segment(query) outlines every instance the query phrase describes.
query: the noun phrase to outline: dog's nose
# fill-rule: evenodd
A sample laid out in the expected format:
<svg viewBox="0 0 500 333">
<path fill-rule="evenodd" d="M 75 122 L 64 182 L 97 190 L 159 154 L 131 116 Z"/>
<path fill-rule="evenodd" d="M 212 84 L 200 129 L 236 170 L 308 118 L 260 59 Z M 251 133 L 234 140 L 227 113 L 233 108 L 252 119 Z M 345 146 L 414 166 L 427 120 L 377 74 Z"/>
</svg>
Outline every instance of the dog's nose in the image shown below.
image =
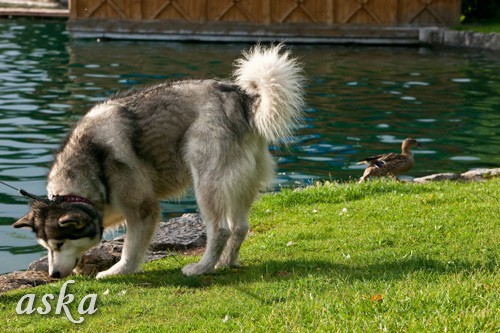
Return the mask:
<svg viewBox="0 0 500 333">
<path fill-rule="evenodd" d="M 58 271 L 54 271 L 56 272 L 53 272 L 50 276 L 53 278 L 61 278 L 61 273 Z"/>
</svg>

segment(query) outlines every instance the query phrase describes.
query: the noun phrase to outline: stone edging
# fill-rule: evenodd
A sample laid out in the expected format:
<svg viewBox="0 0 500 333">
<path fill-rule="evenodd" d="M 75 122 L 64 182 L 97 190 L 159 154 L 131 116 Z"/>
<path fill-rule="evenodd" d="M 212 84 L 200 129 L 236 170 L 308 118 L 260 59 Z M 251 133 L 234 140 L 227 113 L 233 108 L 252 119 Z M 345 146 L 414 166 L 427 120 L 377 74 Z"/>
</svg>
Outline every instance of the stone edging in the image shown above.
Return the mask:
<svg viewBox="0 0 500 333">
<path fill-rule="evenodd" d="M 483 181 L 491 178 L 500 177 L 500 168 L 495 168 L 493 169 L 478 169 L 466 172 L 461 174 L 451 173 L 444 173 L 434 174 L 427 176 L 416 178 L 413 179 L 413 182 L 420 183 L 424 183 L 434 181 L 449 181 L 453 180 L 472 181 Z"/>
<path fill-rule="evenodd" d="M 419 28 L 419 42 L 422 44 L 437 46 L 454 47 L 462 47 L 495 50 L 500 50 L 500 33 L 481 33 L 470 31 L 458 31 L 445 28 L 430 27 L 428 28 Z"/>
</svg>

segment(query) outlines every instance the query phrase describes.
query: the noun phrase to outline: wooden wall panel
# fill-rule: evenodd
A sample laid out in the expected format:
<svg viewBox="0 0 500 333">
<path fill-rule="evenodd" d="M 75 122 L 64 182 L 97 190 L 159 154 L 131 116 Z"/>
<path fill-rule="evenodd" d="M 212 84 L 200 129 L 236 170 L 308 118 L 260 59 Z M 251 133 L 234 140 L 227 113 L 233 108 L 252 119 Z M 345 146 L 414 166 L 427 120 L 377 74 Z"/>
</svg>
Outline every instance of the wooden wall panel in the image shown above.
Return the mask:
<svg viewBox="0 0 500 333">
<path fill-rule="evenodd" d="M 271 22 L 276 23 L 294 23 L 333 24 L 333 0 L 272 0 L 270 9 L 271 17 Z"/>
<path fill-rule="evenodd" d="M 163 20 L 182 21 L 199 22 L 205 20 L 206 10 L 206 1 L 180 0 L 173 0 L 167 1 L 165 0 L 157 1 L 143 1 L 143 19 L 148 20 Z"/>
<path fill-rule="evenodd" d="M 400 23 L 406 24 L 421 25 L 437 24 L 438 25 L 448 25 L 457 24 L 460 14 L 460 0 L 400 0 L 399 11 Z"/>
<path fill-rule="evenodd" d="M 108 18 L 129 19 L 132 17 L 131 12 L 134 10 L 133 1 L 129 0 L 80 0 L 76 2 L 77 6 L 77 17 L 80 18 L 105 19 Z"/>
<path fill-rule="evenodd" d="M 336 0 L 335 8 L 336 10 L 336 22 L 341 24 L 382 25 L 393 25 L 397 23 L 397 16 L 398 0 Z"/>
<path fill-rule="evenodd" d="M 269 0 L 260 1 L 250 0 L 207 0 L 207 21 L 212 21 L 217 22 L 221 21 L 228 22 L 234 22 L 255 23 L 262 24 L 269 23 L 269 10 L 267 9 L 269 6 Z"/>
<path fill-rule="evenodd" d="M 305 24 L 330 26 L 334 24 L 379 26 L 384 25 L 416 25 L 420 26 L 433 25 L 451 25 L 459 23 L 460 7 L 461 0 L 70 0 L 70 20 L 101 19 L 163 21 L 208 22 L 228 22 L 260 25 Z"/>
</svg>

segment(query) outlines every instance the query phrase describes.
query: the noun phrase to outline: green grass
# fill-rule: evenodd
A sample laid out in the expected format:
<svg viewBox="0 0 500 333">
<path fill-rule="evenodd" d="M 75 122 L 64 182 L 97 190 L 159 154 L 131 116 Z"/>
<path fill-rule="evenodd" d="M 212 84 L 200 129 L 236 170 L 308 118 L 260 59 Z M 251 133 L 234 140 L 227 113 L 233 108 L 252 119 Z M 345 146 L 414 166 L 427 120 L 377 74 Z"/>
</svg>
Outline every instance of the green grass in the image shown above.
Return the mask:
<svg viewBox="0 0 500 333">
<path fill-rule="evenodd" d="M 483 33 L 500 33 L 500 17 L 498 18 L 480 22 L 468 23 L 463 23 L 457 26 L 453 27 L 454 30 L 465 31 L 471 31 Z"/>
<path fill-rule="evenodd" d="M 481 183 L 438 183 L 422 185 L 377 181 L 361 184 L 330 184 L 299 190 L 264 195 L 255 205 L 251 217 L 252 230 L 241 251 L 243 267 L 239 269 L 224 269 L 207 276 L 187 278 L 181 275 L 180 268 L 199 258 L 175 256 L 147 264 L 143 273 L 97 281 L 86 277 L 73 277 L 77 282 L 68 288 L 78 301 L 91 292 L 98 294 L 97 313 L 86 316 L 83 324 L 73 324 L 61 315 L 16 315 L 15 308 L 18 301 L 26 293 L 37 293 L 39 306 L 41 296 L 47 293 L 58 294 L 63 282 L 9 293 L 0 297 L 0 327 L 5 332 L 233 332 L 498 332 L 500 328 L 500 219 L 500 179 Z M 75 302 L 72 313 L 78 318 Z"/>
</svg>

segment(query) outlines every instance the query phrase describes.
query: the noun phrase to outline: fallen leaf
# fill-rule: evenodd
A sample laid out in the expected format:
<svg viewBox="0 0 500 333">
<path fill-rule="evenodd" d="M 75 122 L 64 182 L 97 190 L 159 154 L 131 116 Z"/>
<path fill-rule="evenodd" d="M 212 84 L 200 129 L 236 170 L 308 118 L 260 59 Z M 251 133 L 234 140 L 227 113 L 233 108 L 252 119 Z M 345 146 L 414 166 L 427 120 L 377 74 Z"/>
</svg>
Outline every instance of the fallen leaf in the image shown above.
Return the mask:
<svg viewBox="0 0 500 333">
<path fill-rule="evenodd" d="M 380 294 L 376 294 L 371 297 L 371 302 L 382 302 L 383 300 L 383 296 Z"/>
</svg>

